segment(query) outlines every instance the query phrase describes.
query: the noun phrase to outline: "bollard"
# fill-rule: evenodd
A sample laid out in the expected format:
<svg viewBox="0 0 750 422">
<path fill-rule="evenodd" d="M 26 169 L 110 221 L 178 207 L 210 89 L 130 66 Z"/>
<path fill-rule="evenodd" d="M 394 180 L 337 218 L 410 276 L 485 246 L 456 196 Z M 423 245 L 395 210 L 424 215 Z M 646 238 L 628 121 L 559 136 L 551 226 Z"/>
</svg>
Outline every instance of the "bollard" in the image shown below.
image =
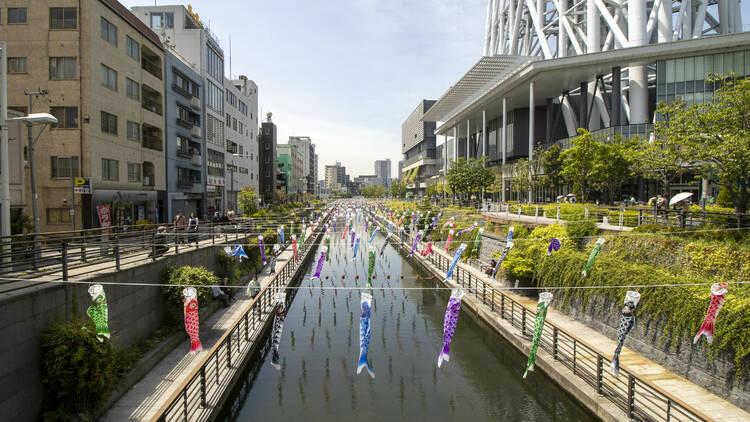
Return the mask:
<svg viewBox="0 0 750 422">
<path fill-rule="evenodd" d="M 539 211 L 539 206 L 537 205 L 535 205 L 535 219 L 539 220 L 538 219 Z"/>
<path fill-rule="evenodd" d="M 560 216 L 560 210 L 561 208 L 558 204 L 557 209 L 556 218 L 556 222 L 558 222 L 559 224 Z"/>
<path fill-rule="evenodd" d="M 585 207 L 584 214 L 585 219 L 588 219 L 589 215 L 589 208 L 587 207 Z"/>
<path fill-rule="evenodd" d="M 622 228 L 623 224 L 624 210 L 620 210 L 619 217 L 619 227 Z"/>
</svg>

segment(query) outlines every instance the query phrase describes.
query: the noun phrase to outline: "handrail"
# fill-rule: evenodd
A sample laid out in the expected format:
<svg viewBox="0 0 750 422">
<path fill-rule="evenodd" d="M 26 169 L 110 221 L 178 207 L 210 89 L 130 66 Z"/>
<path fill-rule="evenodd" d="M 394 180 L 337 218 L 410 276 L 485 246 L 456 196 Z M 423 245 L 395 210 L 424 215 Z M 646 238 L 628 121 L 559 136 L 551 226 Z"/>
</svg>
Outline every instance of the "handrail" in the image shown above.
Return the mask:
<svg viewBox="0 0 750 422">
<path fill-rule="evenodd" d="M 162 408 L 152 417 L 151 421 L 166 421 L 171 411 L 176 409 L 179 404 L 183 404 L 182 420 L 192 420 L 188 407 L 188 391 L 197 381 L 201 387 L 200 408 L 204 409 L 208 408 L 206 387 L 208 369 L 208 365 L 217 365 L 216 380 L 218 385 L 220 376 L 218 368 L 220 356 L 223 349 L 227 350 L 227 365 L 232 366 L 232 337 L 237 332 L 237 351 L 242 356 L 236 356 L 241 362 L 246 356 L 240 352 L 241 340 L 239 331 L 244 321 L 245 331 L 245 347 L 248 352 L 255 345 L 249 339 L 248 316 L 258 308 L 258 314 L 267 310 L 271 304 L 270 292 L 274 291 L 282 284 L 287 284 L 292 279 L 299 266 L 292 258 L 284 264 L 242 311 L 241 316 L 222 335 L 206 354 L 201 364 L 195 367 L 169 397 Z M 316 229 L 300 246 L 300 264 L 307 258 L 307 254 L 323 233 L 323 224 L 331 214 L 327 213 L 322 218 L 323 222 Z M 261 329 L 269 321 L 260 319 Z M 255 319 L 253 319 L 253 326 L 254 334 L 261 332 L 255 329 Z M 180 397 L 185 398 L 180 403 Z M 194 410 L 198 410 L 197 406 Z"/>
<path fill-rule="evenodd" d="M 605 373 L 605 363 L 611 362 L 611 354 L 603 355 L 598 349 L 568 330 L 558 326 L 551 321 L 547 321 L 544 327 L 547 337 L 543 333 L 540 345 L 551 353 L 555 361 L 561 362 L 572 370 L 574 374 L 596 388 L 597 393 L 606 397 L 625 412 L 630 419 L 649 421 L 656 420 L 673 421 L 685 420 L 696 421 L 714 421 L 710 417 L 646 379 L 641 378 L 630 371 L 626 365 L 620 365 L 621 378 L 613 378 Z M 516 300 L 514 296 L 497 289 L 491 284 L 485 281 L 486 275 L 478 274 L 476 269 L 463 263 L 458 263 L 451 278 L 459 285 L 466 288 L 468 275 L 468 294 L 474 293 L 478 298 L 480 289 L 482 302 L 486 306 L 489 299 L 491 312 L 499 314 L 502 319 L 507 319 L 506 310 L 510 304 L 510 320 L 512 327 L 521 324 L 521 335 L 525 337 L 530 333 L 529 322 L 533 330 L 533 324 L 536 314 L 535 310 Z M 436 254 L 428 258 L 417 256 L 418 260 L 427 260 L 441 271 L 446 271 L 453 258 L 439 248 L 433 250 Z M 644 386 L 658 393 L 658 401 L 666 403 L 666 410 L 639 392 Z M 590 354 L 595 360 L 596 370 L 592 371 L 590 366 L 586 367 L 587 361 L 577 362 L 577 354 Z M 400 246 L 409 251 L 414 235 L 403 232 L 408 242 L 404 242 L 397 236 Z M 572 348 L 572 364 L 567 364 L 561 357 L 565 352 L 565 347 Z M 618 384 L 625 384 L 625 394 L 618 394 Z M 657 406 L 658 408 L 638 406 L 645 401 Z M 679 419 L 680 414 L 689 419 Z M 565 344 L 565 337 L 572 339 Z M 595 379 L 595 385 L 590 381 Z M 489 291 L 490 298 L 486 297 Z M 516 318 L 518 312 L 521 316 Z"/>
</svg>

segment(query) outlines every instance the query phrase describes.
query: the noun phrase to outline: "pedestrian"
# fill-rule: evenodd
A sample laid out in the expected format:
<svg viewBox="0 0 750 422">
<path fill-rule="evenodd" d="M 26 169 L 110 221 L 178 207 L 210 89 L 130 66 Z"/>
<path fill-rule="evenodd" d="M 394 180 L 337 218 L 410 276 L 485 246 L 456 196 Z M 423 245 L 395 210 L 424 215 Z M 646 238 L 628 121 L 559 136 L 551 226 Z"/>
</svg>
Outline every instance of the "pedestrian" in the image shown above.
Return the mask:
<svg viewBox="0 0 750 422">
<path fill-rule="evenodd" d="M 491 259 L 491 260 L 487 269 L 485 270 L 485 274 L 489 276 L 491 276 L 497 263 L 495 259 Z"/>
<path fill-rule="evenodd" d="M 231 299 L 221 288 L 217 286 L 214 286 L 211 288 L 213 297 L 222 301 L 224 308 L 229 307 L 231 300 Z"/>
<path fill-rule="evenodd" d="M 188 244 L 194 241 L 197 248 L 198 244 L 198 225 L 199 221 L 194 212 L 190 212 L 190 217 L 188 221 L 188 226 L 187 231 L 191 234 L 188 239 Z"/>
<path fill-rule="evenodd" d="M 228 277 L 227 279 L 226 277 L 222 279 L 222 291 L 230 298 L 230 302 L 234 300 L 234 297 L 235 293 L 233 288 L 227 287 L 228 285 Z"/>
<path fill-rule="evenodd" d="M 178 210 L 174 220 L 174 225 L 176 236 L 175 242 L 178 244 L 184 242 L 183 235 L 184 232 L 187 227 L 187 220 L 180 210 Z"/>
</svg>

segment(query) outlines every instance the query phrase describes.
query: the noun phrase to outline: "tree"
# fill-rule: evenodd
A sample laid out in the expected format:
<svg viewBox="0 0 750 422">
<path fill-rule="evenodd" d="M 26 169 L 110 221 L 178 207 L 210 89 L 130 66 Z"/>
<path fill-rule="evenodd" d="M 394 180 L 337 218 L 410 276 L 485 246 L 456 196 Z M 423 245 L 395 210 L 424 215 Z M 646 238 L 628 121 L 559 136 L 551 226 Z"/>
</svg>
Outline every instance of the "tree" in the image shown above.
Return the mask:
<svg viewBox="0 0 750 422">
<path fill-rule="evenodd" d="M 562 168 L 562 163 L 561 156 L 562 150 L 559 144 L 555 143 L 541 153 L 540 159 L 543 176 L 542 175 L 541 185 L 550 188 L 555 192 L 559 192 L 560 187 L 564 184 L 564 179 L 561 174 Z"/>
<path fill-rule="evenodd" d="M 242 215 L 249 216 L 253 214 L 257 211 L 257 194 L 253 188 L 249 186 L 245 186 L 238 194 L 238 203 L 240 211 Z"/>
<path fill-rule="evenodd" d="M 520 203 L 522 196 L 530 190 L 532 181 L 531 178 L 531 168 L 529 160 L 526 158 L 521 158 L 513 163 L 511 166 L 511 189 L 516 192 Z"/>
<path fill-rule="evenodd" d="M 387 191 L 384 186 L 366 186 L 361 188 L 360 193 L 362 196 L 369 197 L 381 197 L 386 195 Z"/>
<path fill-rule="evenodd" d="M 488 187 L 494 182 L 495 178 L 493 171 L 489 168 L 484 167 L 486 157 L 479 159 L 473 159 L 468 160 L 461 158 L 454 162 L 448 172 L 448 184 L 451 192 L 460 194 L 464 194 L 468 197 L 473 193 L 479 193 Z"/>
<path fill-rule="evenodd" d="M 391 195 L 394 197 L 402 198 L 406 195 L 407 191 L 406 187 L 399 181 L 393 181 L 392 185 L 391 186 Z"/>
<path fill-rule="evenodd" d="M 745 213 L 750 195 L 750 80 L 738 78 L 733 74 L 718 78 L 712 75 L 705 83 L 713 83 L 718 87 L 714 93 L 713 102 L 689 105 L 680 101 L 667 105 L 661 104 L 657 111 L 665 118 L 656 124 L 656 138 L 673 149 L 679 147 L 679 164 L 692 166 L 698 174 L 722 187 L 730 197 L 737 213 Z"/>
<path fill-rule="evenodd" d="M 660 135 L 656 135 L 653 139 L 649 139 L 637 137 L 633 138 L 629 153 L 632 159 L 634 172 L 641 175 L 645 178 L 658 181 L 661 187 L 663 195 L 668 196 L 671 185 L 675 179 L 685 172 L 686 168 L 682 159 L 683 154 L 681 150 L 681 146 Z M 656 127 L 656 132 L 662 131 L 657 123 Z"/>
<path fill-rule="evenodd" d="M 572 140 L 573 147 L 560 153 L 560 158 L 562 161 L 562 170 L 560 173 L 566 180 L 573 184 L 575 192 L 581 202 L 585 202 L 587 199 L 592 186 L 592 177 L 595 170 L 598 149 L 601 144 L 595 139 L 591 133 L 584 129 L 578 129 L 579 136 Z"/>
<path fill-rule="evenodd" d="M 613 203 L 623 183 L 632 177 L 632 163 L 629 151 L 630 151 L 629 144 L 623 143 L 617 138 L 614 143 L 600 143 L 596 150 L 596 159 L 594 163 L 594 170 L 592 174 L 592 179 L 596 181 L 595 185 L 607 192 L 608 203 Z"/>
<path fill-rule="evenodd" d="M 278 205 L 286 204 L 287 200 L 287 195 L 285 191 L 285 190 L 280 189 L 276 189 L 273 193 L 273 202 Z"/>
<path fill-rule="evenodd" d="M 447 180 L 451 191 L 455 194 L 461 194 L 468 193 L 469 189 L 469 184 L 467 176 L 468 174 L 467 168 L 468 164 L 467 160 L 463 158 L 460 158 L 452 163 L 450 168 L 448 171 Z"/>
</svg>

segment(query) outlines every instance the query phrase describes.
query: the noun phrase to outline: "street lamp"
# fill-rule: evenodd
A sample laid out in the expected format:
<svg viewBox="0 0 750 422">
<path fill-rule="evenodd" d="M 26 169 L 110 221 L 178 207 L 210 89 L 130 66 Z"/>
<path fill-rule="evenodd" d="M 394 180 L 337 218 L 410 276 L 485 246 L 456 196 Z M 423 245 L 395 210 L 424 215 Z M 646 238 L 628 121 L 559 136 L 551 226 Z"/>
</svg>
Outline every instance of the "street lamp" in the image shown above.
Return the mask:
<svg viewBox="0 0 750 422">
<path fill-rule="evenodd" d="M 38 204 L 34 166 L 34 146 L 48 125 L 59 123 L 57 118 L 48 113 L 31 113 L 24 117 L 10 118 L 9 120 L 4 112 L 2 117 L 6 117 L 6 121 L 23 121 L 27 124 L 29 136 L 28 141 L 28 152 L 30 175 L 30 181 L 32 197 L 32 204 L 34 227 L 34 243 L 35 257 L 38 250 L 38 238 L 40 231 Z M 4 170 L 2 183 L 3 197 L 3 236 L 5 236 L 6 219 L 7 219 L 8 231 L 7 235 L 11 234 L 10 233 L 9 223 L 10 219 L 10 205 L 5 194 L 9 188 L 9 182 L 5 176 L 6 172 Z M 31 133 L 31 128 L 35 125 L 42 125 L 41 131 L 37 134 L 36 138 L 32 138 Z M 7 155 L 3 155 L 3 169 L 7 168 Z M 72 176 L 72 157 L 71 159 L 71 178 Z"/>
</svg>

